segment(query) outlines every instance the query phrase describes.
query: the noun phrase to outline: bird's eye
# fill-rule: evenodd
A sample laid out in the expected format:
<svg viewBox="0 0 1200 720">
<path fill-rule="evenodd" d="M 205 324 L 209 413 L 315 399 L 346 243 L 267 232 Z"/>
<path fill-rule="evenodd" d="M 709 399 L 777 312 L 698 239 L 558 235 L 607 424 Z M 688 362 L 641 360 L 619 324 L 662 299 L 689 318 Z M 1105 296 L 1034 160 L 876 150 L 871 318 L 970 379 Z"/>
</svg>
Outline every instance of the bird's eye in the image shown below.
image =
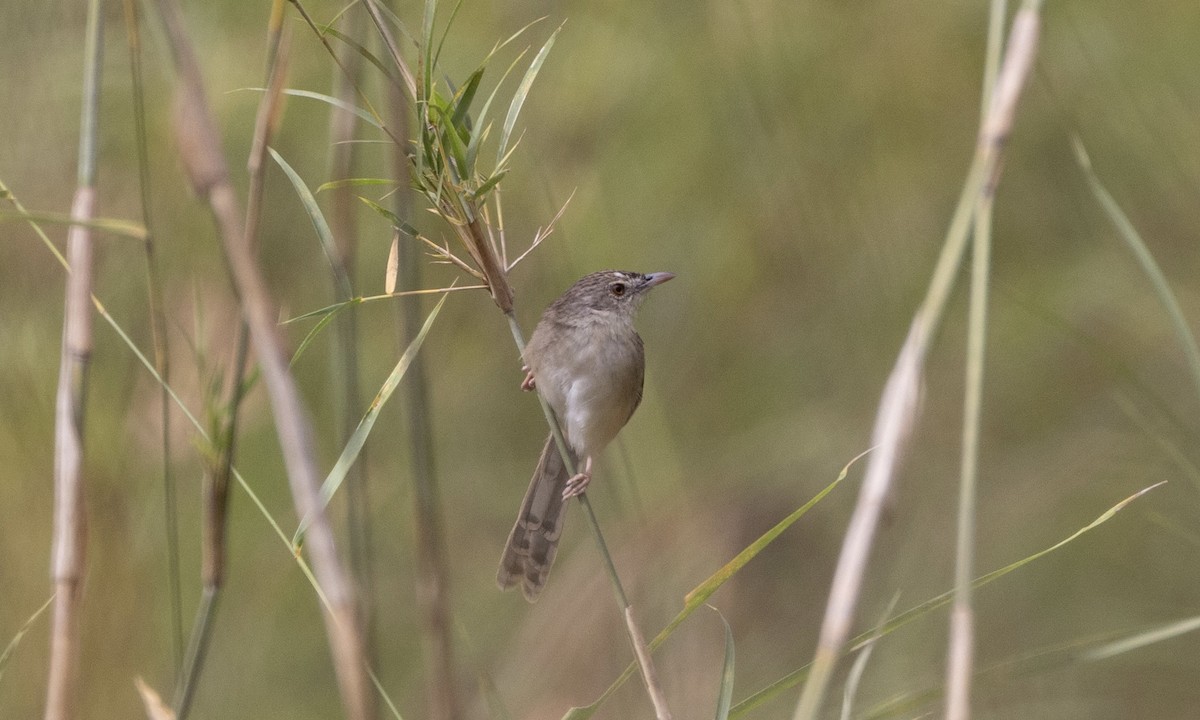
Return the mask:
<svg viewBox="0 0 1200 720">
<path fill-rule="evenodd" d="M 610 292 L 616 297 L 621 297 L 626 293 L 627 287 L 624 283 L 620 282 L 616 282 L 610 285 Z"/>
</svg>

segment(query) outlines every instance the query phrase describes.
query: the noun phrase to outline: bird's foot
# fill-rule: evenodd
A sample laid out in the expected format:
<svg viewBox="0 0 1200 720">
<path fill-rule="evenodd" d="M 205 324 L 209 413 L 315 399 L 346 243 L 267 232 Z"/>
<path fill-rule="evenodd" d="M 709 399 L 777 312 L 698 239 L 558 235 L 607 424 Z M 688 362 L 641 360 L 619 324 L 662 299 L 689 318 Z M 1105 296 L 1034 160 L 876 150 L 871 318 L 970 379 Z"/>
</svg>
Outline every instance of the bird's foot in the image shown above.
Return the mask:
<svg viewBox="0 0 1200 720">
<path fill-rule="evenodd" d="M 585 460 L 583 469 L 568 480 L 563 491 L 563 496 L 564 500 L 581 495 L 585 492 L 591 480 L 592 470 L 592 459 L 589 455 Z"/>
<path fill-rule="evenodd" d="M 521 390 L 528 392 L 534 390 L 536 386 L 534 375 L 527 365 L 523 365 L 522 369 L 527 373 L 520 386 Z"/>
<path fill-rule="evenodd" d="M 563 492 L 564 500 L 579 496 L 585 492 L 590 483 L 591 477 L 590 473 L 581 472 L 568 479 Z"/>
</svg>

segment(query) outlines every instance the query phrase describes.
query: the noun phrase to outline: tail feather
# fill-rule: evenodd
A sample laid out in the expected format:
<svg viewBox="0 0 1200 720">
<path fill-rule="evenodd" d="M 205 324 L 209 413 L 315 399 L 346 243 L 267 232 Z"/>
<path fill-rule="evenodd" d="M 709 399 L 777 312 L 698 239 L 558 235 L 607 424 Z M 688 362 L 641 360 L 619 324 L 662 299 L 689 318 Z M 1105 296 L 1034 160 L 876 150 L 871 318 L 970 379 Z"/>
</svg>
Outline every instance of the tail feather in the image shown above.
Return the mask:
<svg viewBox="0 0 1200 720">
<path fill-rule="evenodd" d="M 566 504 L 562 495 L 568 479 L 568 473 L 551 434 L 547 440 L 503 553 L 497 576 L 497 584 L 503 590 L 508 590 L 520 583 L 526 599 L 533 603 L 544 587 L 556 555 L 565 517 Z M 577 461 L 572 452 L 572 462 Z"/>
</svg>

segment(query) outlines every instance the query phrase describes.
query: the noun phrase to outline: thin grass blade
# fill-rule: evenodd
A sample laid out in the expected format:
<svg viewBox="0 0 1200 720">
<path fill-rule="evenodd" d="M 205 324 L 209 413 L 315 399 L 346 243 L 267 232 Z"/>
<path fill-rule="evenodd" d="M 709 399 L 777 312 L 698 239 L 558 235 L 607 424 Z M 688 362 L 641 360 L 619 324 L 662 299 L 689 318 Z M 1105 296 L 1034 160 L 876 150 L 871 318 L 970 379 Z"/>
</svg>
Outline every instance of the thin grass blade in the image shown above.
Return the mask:
<svg viewBox="0 0 1200 720">
<path fill-rule="evenodd" d="M 1088 661 L 1094 661 L 1106 659 L 1150 645 L 1172 639 L 1200 629 L 1200 615 L 1187 619 L 1171 622 L 1143 632 L 1113 642 L 1094 649 L 1081 655 L 1081 659 Z"/>
<path fill-rule="evenodd" d="M 376 55 L 352 38 L 331 27 L 324 27 L 323 34 L 329 35 L 337 39 L 347 45 L 379 70 L 394 83 L 398 84 L 400 82 L 391 69 Z"/>
<path fill-rule="evenodd" d="M 43 605 L 34 612 L 22 625 L 0 655 L 0 679 L 2 679 L 6 665 L 16 650 L 25 635 L 33 625 L 50 606 L 55 598 L 53 593 Z"/>
<path fill-rule="evenodd" d="M 517 90 L 512 99 L 505 121 L 497 153 L 497 166 L 505 155 L 511 133 L 534 81 L 557 37 L 564 25 L 560 25 L 538 52 L 520 83 Z"/>
<path fill-rule="evenodd" d="M 1198 395 L 1200 395 L 1200 349 L 1180 306 L 1171 289 L 1163 272 L 1137 230 L 1095 173 L 1089 157 L 1080 139 L 1075 137 L 1073 143 L 1077 161 L 1087 177 L 1090 188 L 1118 233 L 1132 251 L 1151 282 L 1158 297 L 1168 314 L 1179 343 L 1183 350 Z"/>
<path fill-rule="evenodd" d="M 727 581 L 789 527 L 805 514 L 845 479 L 851 466 L 866 454 L 869 450 L 852 459 L 844 466 L 835 479 L 812 498 L 774 526 L 698 586 L 685 596 L 684 607 L 649 644 L 650 651 L 657 649 L 685 619 L 706 603 L 708 599 Z M 584 720 L 591 717 L 636 671 L 636 664 L 630 664 L 595 702 L 587 706 L 571 708 L 562 720 Z"/>
<path fill-rule="evenodd" d="M 353 303 L 353 301 L 348 301 L 334 306 L 332 310 L 324 314 L 321 318 L 307 334 L 294 353 L 289 363 L 289 369 L 293 367 L 304 352 L 315 339 L 332 321 L 343 309 Z"/>
<path fill-rule="evenodd" d="M 362 177 L 358 178 L 345 178 L 324 183 L 315 190 L 315 195 L 325 191 L 347 187 L 370 186 L 385 185 L 392 186 L 400 184 L 397 180 L 389 178 L 379 178 Z"/>
<path fill-rule="evenodd" d="M 357 459 L 381 411 L 404 376 L 424 341 L 446 300 L 445 294 L 429 314 L 417 335 L 406 349 L 389 376 L 371 403 L 368 409 L 321 488 L 322 504 L 326 506 L 342 483 L 349 469 Z M 293 538 L 293 545 L 298 548 L 310 518 L 304 517 L 301 522 Z"/>
<path fill-rule="evenodd" d="M 355 115 L 369 124 L 383 131 L 384 126 L 381 120 L 367 110 L 329 95 L 300 89 L 284 89 L 283 94 L 291 96 L 317 100 L 342 109 Z M 250 87 L 252 88 L 242 88 L 242 90 L 261 92 L 266 92 L 267 88 Z"/>
<path fill-rule="evenodd" d="M 720 688 L 717 701 L 716 720 L 727 720 L 731 708 L 734 679 L 735 655 L 733 635 L 729 623 L 717 609 L 713 608 L 721 619 L 724 626 L 725 640 L 725 649 Z"/>
<path fill-rule="evenodd" d="M 346 300 L 353 296 L 353 292 L 348 275 L 340 259 L 333 234 L 313 194 L 299 175 L 282 157 L 274 148 L 267 147 L 270 155 L 286 174 L 307 213 L 335 277 L 338 287 L 338 293 L 341 299 Z"/>
<path fill-rule="evenodd" d="M 136 222 L 113 218 L 73 219 L 68 214 L 0 210 L 0 223 L 11 221 L 25 221 L 31 223 L 45 223 L 68 226 L 77 226 L 89 228 L 124 237 L 144 242 L 147 236 L 147 231 L 144 226 Z"/>
<path fill-rule="evenodd" d="M 977 589 L 1063 547 L 1106 522 L 1127 506 L 1147 493 L 1166 483 L 1164 481 L 1145 488 L 1119 502 L 1090 523 L 1059 542 L 1027 557 L 979 577 L 973 583 L 973 589 Z M 879 626 L 850 639 L 845 652 L 852 653 L 864 647 L 876 637 L 886 635 L 927 613 L 949 603 L 953 597 L 953 591 L 948 591 L 926 601 L 896 616 Z M 738 718 L 803 681 L 808 674 L 811 663 L 782 677 L 735 705 L 731 712 L 731 718 Z"/>
</svg>

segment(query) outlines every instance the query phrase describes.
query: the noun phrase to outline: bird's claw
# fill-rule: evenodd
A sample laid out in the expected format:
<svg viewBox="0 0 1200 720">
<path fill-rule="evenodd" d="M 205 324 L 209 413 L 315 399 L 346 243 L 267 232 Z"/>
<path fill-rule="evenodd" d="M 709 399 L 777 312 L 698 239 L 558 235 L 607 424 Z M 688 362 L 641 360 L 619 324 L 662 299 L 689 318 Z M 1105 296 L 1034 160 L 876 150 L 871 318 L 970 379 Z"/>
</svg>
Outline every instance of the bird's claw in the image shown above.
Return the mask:
<svg viewBox="0 0 1200 720">
<path fill-rule="evenodd" d="M 521 390 L 528 392 L 534 390 L 536 386 L 534 375 L 527 365 L 523 365 L 522 368 L 526 373 L 525 377 L 520 386 Z"/>
<path fill-rule="evenodd" d="M 563 496 L 564 500 L 581 495 L 586 491 L 591 479 L 591 474 L 587 472 L 581 472 L 569 478 L 563 491 Z"/>
</svg>

